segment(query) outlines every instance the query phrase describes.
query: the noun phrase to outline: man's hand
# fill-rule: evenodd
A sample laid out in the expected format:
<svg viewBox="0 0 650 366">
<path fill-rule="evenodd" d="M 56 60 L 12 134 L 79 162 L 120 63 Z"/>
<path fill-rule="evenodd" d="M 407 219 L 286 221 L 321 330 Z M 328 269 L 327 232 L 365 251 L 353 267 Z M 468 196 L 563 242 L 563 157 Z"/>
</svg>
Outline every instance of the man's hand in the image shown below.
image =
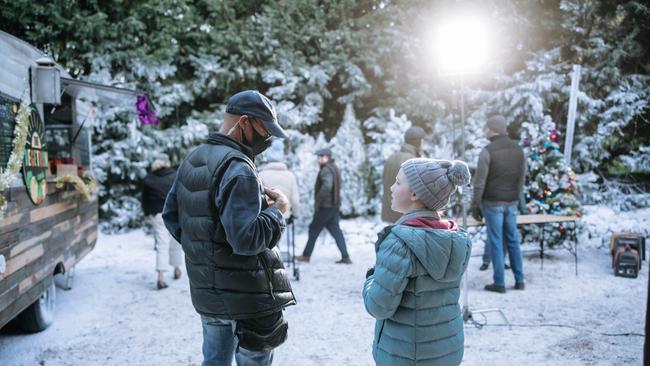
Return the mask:
<svg viewBox="0 0 650 366">
<path fill-rule="evenodd" d="M 475 204 L 472 204 L 470 209 L 471 211 L 471 216 L 477 221 L 482 221 L 483 219 L 483 215 L 479 205 Z"/>
<path fill-rule="evenodd" d="M 264 187 L 264 193 L 270 201 L 268 206 L 273 206 L 280 210 L 283 215 L 288 209 L 289 205 L 288 198 L 279 190 L 275 188 Z"/>
</svg>

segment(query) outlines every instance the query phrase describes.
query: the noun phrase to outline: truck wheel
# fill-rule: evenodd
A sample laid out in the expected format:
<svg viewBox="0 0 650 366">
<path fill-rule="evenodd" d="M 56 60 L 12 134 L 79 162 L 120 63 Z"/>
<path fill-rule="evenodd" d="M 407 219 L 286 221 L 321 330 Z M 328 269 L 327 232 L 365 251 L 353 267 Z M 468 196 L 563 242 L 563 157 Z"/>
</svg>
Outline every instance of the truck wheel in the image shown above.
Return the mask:
<svg viewBox="0 0 650 366">
<path fill-rule="evenodd" d="M 28 332 L 38 332 L 47 328 L 52 322 L 54 318 L 56 304 L 55 300 L 56 294 L 56 288 L 53 280 L 51 277 L 47 280 L 49 285 L 36 301 L 32 304 L 20 314 L 18 316 L 16 320 L 19 327 Z"/>
</svg>

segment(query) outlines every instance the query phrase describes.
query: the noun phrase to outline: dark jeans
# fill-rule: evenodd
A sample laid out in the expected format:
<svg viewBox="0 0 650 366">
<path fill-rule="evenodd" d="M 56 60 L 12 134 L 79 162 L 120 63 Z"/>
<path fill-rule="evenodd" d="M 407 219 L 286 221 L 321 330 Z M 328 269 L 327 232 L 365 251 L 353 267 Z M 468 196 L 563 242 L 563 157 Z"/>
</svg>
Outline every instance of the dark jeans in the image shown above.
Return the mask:
<svg viewBox="0 0 650 366">
<path fill-rule="evenodd" d="M 317 239 L 321 231 L 326 228 L 330 234 L 334 237 L 337 246 L 343 258 L 349 257 L 344 237 L 339 225 L 339 208 L 322 208 L 315 212 L 311 223 L 309 227 L 309 234 L 307 243 L 303 252 L 303 256 L 311 256 Z"/>
</svg>

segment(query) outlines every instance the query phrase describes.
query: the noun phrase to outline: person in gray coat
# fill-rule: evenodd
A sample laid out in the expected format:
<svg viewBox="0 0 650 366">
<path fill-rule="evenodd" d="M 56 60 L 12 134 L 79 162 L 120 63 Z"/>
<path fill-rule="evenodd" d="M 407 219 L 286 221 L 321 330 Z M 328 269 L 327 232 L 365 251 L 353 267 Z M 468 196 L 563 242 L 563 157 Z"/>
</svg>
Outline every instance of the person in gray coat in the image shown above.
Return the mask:
<svg viewBox="0 0 650 366">
<path fill-rule="evenodd" d="M 404 142 L 399 151 L 395 152 L 385 161 L 382 176 L 383 189 L 381 217 L 383 221 L 390 223 L 396 222 L 402 214 L 391 209 L 391 193 L 390 189 L 400 168 L 402 163 L 413 158 L 421 157 L 423 139 L 425 135 L 425 131 L 419 126 L 412 126 L 405 131 L 404 136 Z"/>
</svg>

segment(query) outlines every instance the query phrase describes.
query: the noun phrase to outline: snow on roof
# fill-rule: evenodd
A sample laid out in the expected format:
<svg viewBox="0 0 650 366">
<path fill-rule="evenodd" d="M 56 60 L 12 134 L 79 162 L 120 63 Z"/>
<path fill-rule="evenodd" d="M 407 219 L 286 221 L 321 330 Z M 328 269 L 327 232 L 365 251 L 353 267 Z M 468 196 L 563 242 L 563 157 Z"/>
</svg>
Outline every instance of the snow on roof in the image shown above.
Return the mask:
<svg viewBox="0 0 650 366">
<path fill-rule="evenodd" d="M 29 68 L 36 65 L 36 60 L 47 56 L 47 54 L 30 44 L 8 33 L 0 31 L 0 52 L 3 56 L 0 60 L 0 93 L 4 94 L 17 100 L 21 99 L 24 93 L 29 88 Z M 89 101 L 95 101 L 111 105 L 134 104 L 137 91 L 129 89 L 121 88 L 76 80 L 60 65 L 55 62 L 55 67 L 60 70 L 62 88 L 70 95 Z"/>
</svg>

